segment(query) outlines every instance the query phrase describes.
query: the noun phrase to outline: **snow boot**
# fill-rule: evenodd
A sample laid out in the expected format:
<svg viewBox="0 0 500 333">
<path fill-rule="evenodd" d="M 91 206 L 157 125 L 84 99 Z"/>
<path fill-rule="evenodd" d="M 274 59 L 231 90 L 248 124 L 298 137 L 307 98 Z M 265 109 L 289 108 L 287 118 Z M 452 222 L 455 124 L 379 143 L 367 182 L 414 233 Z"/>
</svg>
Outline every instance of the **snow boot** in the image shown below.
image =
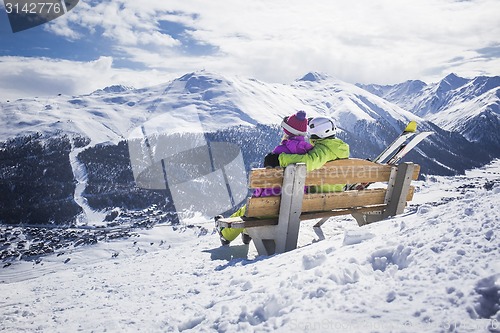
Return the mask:
<svg viewBox="0 0 500 333">
<path fill-rule="evenodd" d="M 224 217 L 221 215 L 219 215 L 214 217 L 215 225 L 215 227 L 218 233 L 220 241 L 222 246 L 229 246 L 230 242 L 231 241 L 226 240 L 222 234 L 223 227 L 219 227 L 217 223 L 217 221 Z"/>
<path fill-rule="evenodd" d="M 248 245 L 252 239 L 250 235 L 245 232 L 242 232 L 242 240 L 244 244 Z"/>
</svg>

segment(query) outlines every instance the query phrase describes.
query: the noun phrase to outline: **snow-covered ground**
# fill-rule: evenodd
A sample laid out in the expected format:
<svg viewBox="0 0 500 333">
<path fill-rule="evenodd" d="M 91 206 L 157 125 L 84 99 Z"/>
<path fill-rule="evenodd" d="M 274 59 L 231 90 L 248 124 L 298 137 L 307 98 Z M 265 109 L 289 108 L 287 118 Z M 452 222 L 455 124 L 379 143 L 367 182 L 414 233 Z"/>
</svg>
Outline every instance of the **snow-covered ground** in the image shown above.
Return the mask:
<svg viewBox="0 0 500 333">
<path fill-rule="evenodd" d="M 45 257 L 39 263 L 19 261 L 0 269 L 0 312 L 1 330 L 5 332 L 190 332 L 500 332 L 500 163 L 499 159 L 490 165 L 457 177 L 428 177 L 425 182 L 418 181 L 414 200 L 404 215 L 360 228 L 350 217 L 333 218 L 323 226 L 324 240 L 313 229 L 314 220 L 302 223 L 298 250 L 268 257 L 256 257 L 255 247 L 243 245 L 238 239 L 229 247 L 222 248 L 210 222 L 200 221 L 195 227 L 159 225 L 134 237 L 60 251 Z"/>
</svg>

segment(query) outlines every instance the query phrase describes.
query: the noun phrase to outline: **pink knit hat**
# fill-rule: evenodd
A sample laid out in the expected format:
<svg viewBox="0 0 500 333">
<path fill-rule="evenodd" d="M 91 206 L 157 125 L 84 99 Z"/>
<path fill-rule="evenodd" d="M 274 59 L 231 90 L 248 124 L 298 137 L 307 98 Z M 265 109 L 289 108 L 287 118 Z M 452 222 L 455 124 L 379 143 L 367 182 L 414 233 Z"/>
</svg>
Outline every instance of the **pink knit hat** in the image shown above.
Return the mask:
<svg viewBox="0 0 500 333">
<path fill-rule="evenodd" d="M 285 117 L 281 124 L 283 129 L 286 134 L 290 135 L 307 136 L 307 123 L 306 112 L 301 110 L 295 114 L 289 117 Z"/>
</svg>

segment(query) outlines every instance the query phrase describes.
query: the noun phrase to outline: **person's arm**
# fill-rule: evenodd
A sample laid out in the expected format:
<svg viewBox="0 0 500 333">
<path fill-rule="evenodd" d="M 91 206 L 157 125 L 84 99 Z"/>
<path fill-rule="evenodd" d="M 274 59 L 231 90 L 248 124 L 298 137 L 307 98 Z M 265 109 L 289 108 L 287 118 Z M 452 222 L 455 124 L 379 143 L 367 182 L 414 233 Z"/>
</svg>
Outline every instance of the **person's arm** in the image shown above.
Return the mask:
<svg viewBox="0 0 500 333">
<path fill-rule="evenodd" d="M 320 168 L 327 162 L 339 159 L 349 158 L 349 145 L 338 139 L 334 139 L 332 140 L 326 140 L 321 143 L 317 142 L 313 149 L 303 155 L 295 154 L 280 154 L 278 160 L 281 167 L 285 167 L 290 164 L 297 163 L 305 163 L 308 171 Z"/>
<path fill-rule="evenodd" d="M 305 163 L 308 171 L 320 168 L 327 162 L 338 158 L 334 153 L 320 146 L 315 146 L 314 148 L 305 154 L 302 155 L 298 154 L 280 154 L 278 159 L 281 167 L 285 167 L 290 164 L 297 163 Z"/>
</svg>

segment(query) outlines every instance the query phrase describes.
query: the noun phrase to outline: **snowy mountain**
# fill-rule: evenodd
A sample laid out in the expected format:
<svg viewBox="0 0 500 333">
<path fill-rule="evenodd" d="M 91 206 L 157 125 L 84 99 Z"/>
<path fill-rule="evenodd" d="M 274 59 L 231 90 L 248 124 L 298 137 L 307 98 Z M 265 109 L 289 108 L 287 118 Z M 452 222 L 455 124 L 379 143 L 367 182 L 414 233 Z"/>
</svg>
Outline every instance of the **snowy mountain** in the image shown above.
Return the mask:
<svg viewBox="0 0 500 333">
<path fill-rule="evenodd" d="M 213 226 L 202 222 L 189 226 L 156 225 L 153 229 L 136 231 L 124 239 L 101 238 L 95 245 L 77 246 L 73 243 L 56 249 L 54 254 L 23 261 L 10 262 L 0 269 L 0 292 L 2 296 L 0 315 L 3 330 L 7 332 L 104 332 L 350 332 L 395 332 L 402 333 L 427 332 L 500 333 L 500 263 L 498 259 L 500 230 L 500 159 L 483 168 L 469 171 L 464 175 L 451 177 L 431 176 L 418 182 L 414 199 L 404 215 L 359 228 L 351 217 L 334 217 L 323 225 L 323 238 L 313 231 L 314 220 L 301 224 L 298 249 L 280 255 L 256 257 L 254 245 L 244 245 L 239 238 L 229 247 L 221 247 L 217 235 L 211 232 Z M 36 231 L 32 228 L 29 235 L 20 227 L 0 228 L 0 246 L 5 247 L 5 238 L 9 237 L 12 248 L 36 245 Z M 56 245 L 65 245 L 75 231 L 64 234 L 49 230 Z"/>
<path fill-rule="evenodd" d="M 479 145 L 470 142 L 456 132 L 449 132 L 392 103 L 365 90 L 321 73 L 309 73 L 291 84 L 271 84 L 252 79 L 226 76 L 202 71 L 188 74 L 165 84 L 139 89 L 120 86 L 107 87 L 87 95 L 40 97 L 0 103 L 0 120 L 4 125 L 0 131 L 0 199 L 3 204 L 0 208 L 0 221 L 11 224 L 25 223 L 30 224 L 98 224 L 112 220 L 114 209 L 146 209 L 154 204 L 167 212 L 172 211 L 169 189 L 144 189 L 137 186 L 133 167 L 137 156 L 131 156 L 132 143 L 146 136 L 153 136 L 157 142 L 168 141 L 170 150 L 178 149 L 183 141 L 228 142 L 240 148 L 246 170 L 261 163 L 264 155 L 279 142 L 281 134 L 278 125 L 283 117 L 302 109 L 310 116 L 327 115 L 335 119 L 339 128 L 339 136 L 350 144 L 352 157 L 373 158 L 400 133 L 409 120 L 418 120 L 420 129 L 436 132 L 417 147 L 407 158 L 422 165 L 422 174 L 453 175 L 463 173 L 467 169 L 483 165 L 491 160 L 492 153 Z M 153 156 L 145 154 L 142 158 L 146 160 Z"/>
<path fill-rule="evenodd" d="M 405 109 L 434 123 L 444 129 L 462 134 L 467 139 L 488 147 L 494 157 L 500 156 L 500 135 L 498 130 L 500 126 L 500 76 L 490 77 L 481 76 L 471 79 L 463 78 L 451 73 L 438 83 L 428 84 L 421 81 L 409 81 L 399 84 L 386 86 L 374 85 L 358 85 L 361 87 L 383 98 L 396 104 Z"/>
<path fill-rule="evenodd" d="M 107 87 L 87 95 L 43 97 L 0 103 L 0 209 L 0 291 L 2 295 L 0 317 L 3 331 L 28 331 L 275 332 L 499 332 L 500 312 L 499 218 L 500 160 L 489 163 L 492 153 L 477 143 L 466 140 L 460 133 L 450 132 L 370 92 L 321 73 L 309 73 L 292 84 L 271 84 L 249 79 L 197 71 L 164 84 L 140 89 L 120 86 Z M 133 163 L 149 162 L 162 148 L 174 150 L 189 140 L 198 145 L 228 142 L 239 147 L 246 170 L 261 163 L 262 157 L 280 141 L 280 119 L 300 109 L 306 110 L 309 116 L 328 115 L 336 119 L 340 136 L 350 144 L 354 157 L 373 157 L 400 132 L 409 120 L 418 120 L 420 129 L 435 132 L 406 158 L 422 165 L 422 180 L 415 182 L 415 196 L 403 215 L 360 228 L 350 216 L 331 218 L 320 232 L 312 228 L 316 220 L 300 224 L 299 249 L 271 257 L 258 256 L 254 247 L 236 241 L 228 248 L 222 248 L 212 223 L 204 216 L 194 216 L 189 224 L 178 224 L 169 189 L 145 189 L 137 186 Z M 144 136 L 143 160 L 134 155 L 131 147 Z M 407 91 L 417 91 L 422 84 L 418 82 L 407 86 Z M 461 84 L 449 79 L 450 89 Z M 169 142 L 171 146 L 161 148 L 158 142 Z"/>
</svg>

